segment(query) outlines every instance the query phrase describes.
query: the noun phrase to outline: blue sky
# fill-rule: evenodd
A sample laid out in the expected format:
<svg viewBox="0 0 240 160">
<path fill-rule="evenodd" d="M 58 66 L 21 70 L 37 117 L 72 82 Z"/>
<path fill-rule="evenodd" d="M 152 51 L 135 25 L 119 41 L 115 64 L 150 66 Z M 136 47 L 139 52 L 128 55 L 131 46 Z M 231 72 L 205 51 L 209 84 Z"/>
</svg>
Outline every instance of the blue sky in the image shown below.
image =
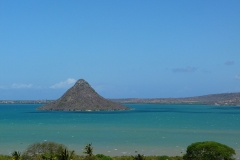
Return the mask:
<svg viewBox="0 0 240 160">
<path fill-rule="evenodd" d="M 167 1 L 153 0 L 149 1 L 117 0 L 104 0 L 100 1 L 86 0 L 79 1 L 75 0 L 70 1 L 54 0 L 28 0 L 18 1 L 0 0 L 0 100 L 25 99 L 57 99 L 79 79 L 83 77 L 101 95 L 106 98 L 151 98 L 184 97 L 227 92 L 240 92 L 240 0 L 213 0 L 209 1 L 205 0 L 197 1 L 187 0 L 183 1 L 171 0 Z"/>
</svg>

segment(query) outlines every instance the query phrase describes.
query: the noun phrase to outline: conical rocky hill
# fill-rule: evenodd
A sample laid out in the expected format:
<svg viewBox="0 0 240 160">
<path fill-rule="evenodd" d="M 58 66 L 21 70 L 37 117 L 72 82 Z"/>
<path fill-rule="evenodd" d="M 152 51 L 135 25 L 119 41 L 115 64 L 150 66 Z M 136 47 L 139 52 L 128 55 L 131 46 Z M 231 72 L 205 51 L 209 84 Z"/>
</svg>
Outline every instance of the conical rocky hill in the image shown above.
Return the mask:
<svg viewBox="0 0 240 160">
<path fill-rule="evenodd" d="M 44 106 L 37 108 L 39 110 L 52 110 L 73 111 L 85 111 L 89 110 L 93 111 L 104 110 L 128 110 L 129 108 L 122 105 L 103 98 L 97 93 L 95 91 L 85 80 L 81 79 L 76 82 L 74 86 L 67 91 L 62 97 Z"/>
</svg>

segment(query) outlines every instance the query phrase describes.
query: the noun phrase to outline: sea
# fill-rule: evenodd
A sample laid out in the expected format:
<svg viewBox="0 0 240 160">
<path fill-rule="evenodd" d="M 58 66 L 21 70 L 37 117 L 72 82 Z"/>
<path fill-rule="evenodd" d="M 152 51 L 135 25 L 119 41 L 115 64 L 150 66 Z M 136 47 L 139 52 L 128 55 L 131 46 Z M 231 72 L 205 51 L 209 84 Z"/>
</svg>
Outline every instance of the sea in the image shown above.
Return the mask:
<svg viewBox="0 0 240 160">
<path fill-rule="evenodd" d="M 30 145 L 37 142 L 55 142 L 63 144 L 70 150 L 74 150 L 78 155 L 83 155 L 84 146 L 90 143 L 92 144 L 94 154 L 103 154 L 111 156 L 134 155 L 138 154 L 151 155 L 158 155 L 181 156 L 186 153 L 187 146 L 195 142 L 210 141 L 215 141 L 232 147 L 236 152 L 236 158 L 240 159 L 240 107 L 236 106 L 220 106 L 198 105 L 174 105 L 152 104 L 123 104 L 133 109 L 128 111 L 109 111 L 87 112 L 72 112 L 50 111 L 39 111 L 35 109 L 44 104 L 0 104 L 0 154 L 10 155 L 14 150 L 22 152 Z"/>
</svg>

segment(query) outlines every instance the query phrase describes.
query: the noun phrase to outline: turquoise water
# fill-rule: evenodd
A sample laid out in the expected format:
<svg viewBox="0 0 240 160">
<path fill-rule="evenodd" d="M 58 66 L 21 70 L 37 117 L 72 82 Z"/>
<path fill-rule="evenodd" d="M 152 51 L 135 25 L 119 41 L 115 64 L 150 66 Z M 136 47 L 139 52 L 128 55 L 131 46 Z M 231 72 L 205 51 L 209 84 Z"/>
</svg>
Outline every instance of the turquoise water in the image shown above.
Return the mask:
<svg viewBox="0 0 240 160">
<path fill-rule="evenodd" d="M 35 142 L 54 141 L 65 145 L 70 149 L 74 149 L 79 155 L 83 152 L 82 150 L 87 143 L 92 143 L 94 148 L 94 154 L 101 153 L 112 156 L 117 155 L 136 155 L 135 151 L 141 154 L 150 155 L 180 155 L 184 154 L 187 146 L 194 142 L 201 141 L 216 141 L 227 145 L 235 149 L 237 153 L 237 157 L 240 157 L 240 107 L 229 106 L 225 107 L 217 106 L 189 105 L 168 105 L 146 104 L 127 104 L 125 105 L 134 109 L 130 111 L 106 112 L 55 112 L 37 111 L 36 108 L 41 105 L 29 104 L 13 104 L 9 105 L 0 105 L 0 154 L 9 154 L 15 150 L 23 151 L 31 144 Z"/>
</svg>

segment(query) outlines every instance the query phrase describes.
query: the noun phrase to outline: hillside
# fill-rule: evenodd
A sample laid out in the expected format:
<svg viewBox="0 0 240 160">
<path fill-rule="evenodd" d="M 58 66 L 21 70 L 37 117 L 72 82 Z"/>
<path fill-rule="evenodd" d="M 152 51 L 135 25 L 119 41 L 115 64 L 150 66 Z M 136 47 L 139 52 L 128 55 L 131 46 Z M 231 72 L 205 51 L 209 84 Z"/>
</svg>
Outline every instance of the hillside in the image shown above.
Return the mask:
<svg viewBox="0 0 240 160">
<path fill-rule="evenodd" d="M 124 106 L 119 103 L 118 103 L 105 99 L 98 94 L 85 80 L 81 79 L 76 82 L 74 86 L 68 90 L 67 91 L 67 92 L 63 94 L 63 96 L 55 101 L 49 103 L 44 106 L 39 107 L 38 110 L 55 110 L 74 111 L 88 111 L 111 110 L 128 110 L 129 108 Z"/>
<path fill-rule="evenodd" d="M 112 99 L 112 101 L 120 103 L 147 103 L 166 104 L 196 104 L 215 105 L 227 105 L 240 106 L 240 93 L 224 93 L 220 94 L 213 94 L 201 96 L 192 97 L 180 98 L 154 98 L 150 99 L 140 98 L 136 98 L 118 99 Z"/>
</svg>

